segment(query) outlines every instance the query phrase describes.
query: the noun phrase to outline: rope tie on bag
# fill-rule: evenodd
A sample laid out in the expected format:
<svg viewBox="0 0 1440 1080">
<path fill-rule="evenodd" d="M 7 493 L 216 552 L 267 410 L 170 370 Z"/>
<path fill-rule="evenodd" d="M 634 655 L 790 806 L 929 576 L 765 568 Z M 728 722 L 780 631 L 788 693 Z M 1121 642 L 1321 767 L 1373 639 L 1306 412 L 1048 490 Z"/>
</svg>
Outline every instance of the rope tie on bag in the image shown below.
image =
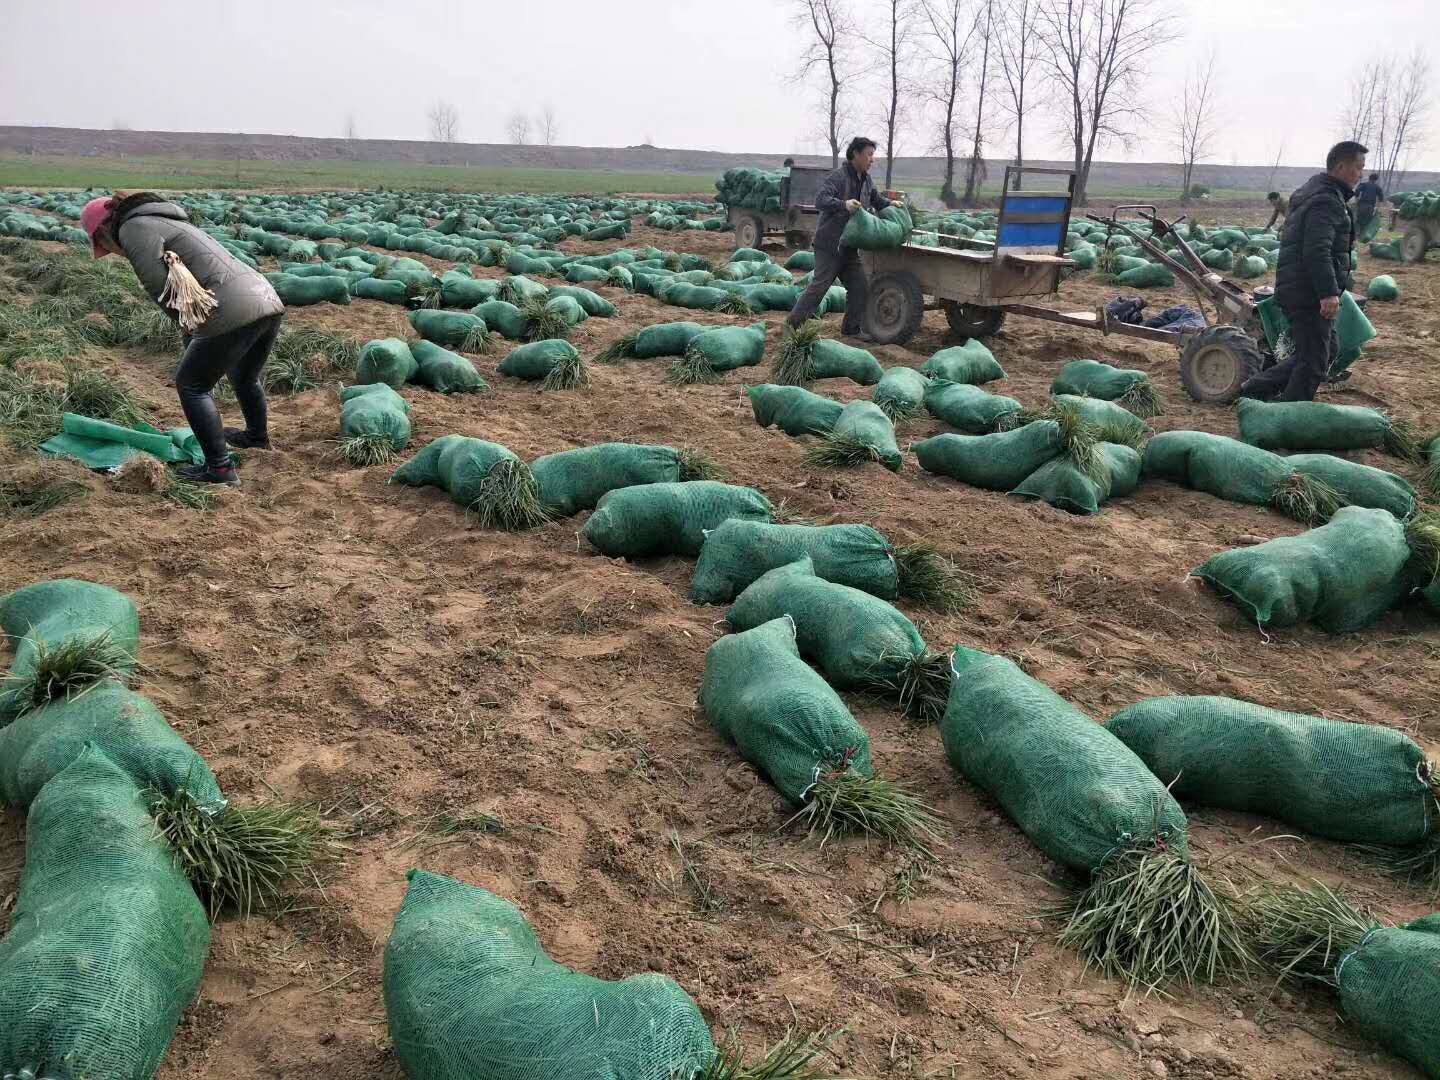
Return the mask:
<svg viewBox="0 0 1440 1080">
<path fill-rule="evenodd" d="M 1372 936 L 1380 931 L 1383 927 L 1376 927 L 1366 933 L 1357 946 L 1342 957 L 1336 968 L 1335 974 L 1337 985 L 1340 980 L 1345 966 L 1350 959 L 1362 951 Z"/>
<path fill-rule="evenodd" d="M 801 793 L 800 797 L 802 801 L 806 798 L 811 790 L 822 780 L 837 779 L 845 774 L 848 770 L 851 762 L 858 751 L 857 747 L 852 747 L 847 748 L 842 754 L 836 767 L 828 771 L 823 769 L 822 764 L 818 763 L 813 767 L 811 782 Z"/>
</svg>

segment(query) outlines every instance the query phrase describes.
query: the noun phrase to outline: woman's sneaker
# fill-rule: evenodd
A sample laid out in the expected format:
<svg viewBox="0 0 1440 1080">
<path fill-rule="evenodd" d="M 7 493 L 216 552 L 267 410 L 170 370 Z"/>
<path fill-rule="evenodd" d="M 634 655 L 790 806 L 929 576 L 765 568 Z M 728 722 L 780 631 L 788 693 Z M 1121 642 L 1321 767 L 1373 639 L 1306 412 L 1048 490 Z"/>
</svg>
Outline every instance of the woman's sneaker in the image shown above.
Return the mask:
<svg viewBox="0 0 1440 1080">
<path fill-rule="evenodd" d="M 250 449 L 266 451 L 273 449 L 268 435 L 257 437 L 250 434 L 247 429 L 226 428 L 224 433 L 227 444 L 232 447 L 239 449 Z"/>
<path fill-rule="evenodd" d="M 238 488 L 241 484 L 233 462 L 218 467 L 205 464 L 180 466 L 175 471 L 175 475 L 181 480 L 193 483 L 215 484 Z"/>
</svg>

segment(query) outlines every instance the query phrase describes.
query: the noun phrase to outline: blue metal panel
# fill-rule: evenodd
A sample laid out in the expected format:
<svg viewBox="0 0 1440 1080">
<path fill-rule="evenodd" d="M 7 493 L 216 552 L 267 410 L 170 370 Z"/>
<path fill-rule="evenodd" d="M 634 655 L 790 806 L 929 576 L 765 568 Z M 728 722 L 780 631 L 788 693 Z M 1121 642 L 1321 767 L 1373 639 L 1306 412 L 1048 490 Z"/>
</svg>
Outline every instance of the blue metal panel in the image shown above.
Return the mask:
<svg viewBox="0 0 1440 1080">
<path fill-rule="evenodd" d="M 997 248 L 1026 247 L 1045 247 L 1058 250 L 1064 237 L 1062 226 L 1058 221 L 1054 223 L 1004 223 L 997 238 Z"/>
<path fill-rule="evenodd" d="M 1069 201 L 1066 197 L 1044 196 L 1034 196 L 1012 192 L 1005 195 L 1004 204 L 1006 211 L 1031 214 L 1038 213 L 1054 213 L 1057 219 L 1065 214 L 1069 207 Z"/>
</svg>

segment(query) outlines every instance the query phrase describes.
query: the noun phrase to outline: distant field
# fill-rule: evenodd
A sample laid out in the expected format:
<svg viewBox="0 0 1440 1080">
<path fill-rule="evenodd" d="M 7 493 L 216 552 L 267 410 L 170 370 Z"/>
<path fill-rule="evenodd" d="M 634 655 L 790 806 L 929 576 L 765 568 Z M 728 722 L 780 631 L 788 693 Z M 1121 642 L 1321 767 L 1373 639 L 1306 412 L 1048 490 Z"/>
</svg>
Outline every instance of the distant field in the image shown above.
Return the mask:
<svg viewBox="0 0 1440 1080">
<path fill-rule="evenodd" d="M 559 193 L 641 192 L 663 194 L 713 194 L 713 180 L 681 174 L 649 173 L 596 170 L 485 168 L 461 166 L 323 161 L 186 161 L 171 159 L 115 159 L 111 158 L 0 156 L 0 186 L 189 189 L 373 189 L 379 187 L 410 190 Z"/>
</svg>

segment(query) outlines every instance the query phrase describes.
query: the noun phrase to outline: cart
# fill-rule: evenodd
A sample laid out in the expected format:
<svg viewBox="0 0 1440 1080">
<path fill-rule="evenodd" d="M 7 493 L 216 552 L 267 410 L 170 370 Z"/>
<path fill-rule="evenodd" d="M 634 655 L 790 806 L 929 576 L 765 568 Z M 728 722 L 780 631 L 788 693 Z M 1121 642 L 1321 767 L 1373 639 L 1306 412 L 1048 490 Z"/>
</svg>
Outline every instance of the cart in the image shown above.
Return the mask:
<svg viewBox="0 0 1440 1080">
<path fill-rule="evenodd" d="M 1209 298 L 1216 310 L 1215 323 L 1202 330 L 1164 330 L 1119 322 L 1109 317 L 1103 305 L 1095 311 L 1060 311 L 1034 303 L 1035 299 L 1057 296 L 1063 272 L 1076 265 L 1063 254 L 1073 203 L 1074 173 L 1067 170 L 1007 165 L 995 243 L 942 235 L 939 247 L 910 243 L 896 249 L 861 252 L 870 281 L 865 327 L 879 344 L 904 343 L 917 331 L 927 306 L 943 308 L 955 336 L 984 338 L 997 330 L 1009 314 L 1174 345 L 1180 352 L 1181 378 L 1189 395 L 1203 403 L 1229 403 L 1239 396 L 1241 384 L 1272 362 L 1252 293 L 1208 268 L 1150 205 L 1117 206 L 1108 218 L 1090 217 L 1126 234 L 1153 259 L 1164 264 L 1199 297 Z M 1022 190 L 1026 176 L 1047 176 L 1050 190 Z M 1171 235 L 1177 240 L 1181 254 L 1173 258 L 1157 241 Z M 1053 180 L 1066 177 L 1063 188 Z"/>
<path fill-rule="evenodd" d="M 1400 242 L 1401 258 L 1408 263 L 1417 263 L 1422 261 L 1430 248 L 1440 248 L 1440 219 L 1428 218 L 1398 219 L 1398 213 L 1392 212 L 1391 225 L 1392 230 L 1402 226 L 1404 230 Z"/>
<path fill-rule="evenodd" d="M 811 247 L 818 211 L 814 204 L 815 198 L 831 170 L 822 167 L 792 166 L 781 187 L 781 208 L 777 211 L 760 211 L 744 207 L 728 207 L 727 219 L 734 228 L 738 247 L 759 248 L 768 235 L 783 235 L 787 247 L 804 249 Z"/>
</svg>

